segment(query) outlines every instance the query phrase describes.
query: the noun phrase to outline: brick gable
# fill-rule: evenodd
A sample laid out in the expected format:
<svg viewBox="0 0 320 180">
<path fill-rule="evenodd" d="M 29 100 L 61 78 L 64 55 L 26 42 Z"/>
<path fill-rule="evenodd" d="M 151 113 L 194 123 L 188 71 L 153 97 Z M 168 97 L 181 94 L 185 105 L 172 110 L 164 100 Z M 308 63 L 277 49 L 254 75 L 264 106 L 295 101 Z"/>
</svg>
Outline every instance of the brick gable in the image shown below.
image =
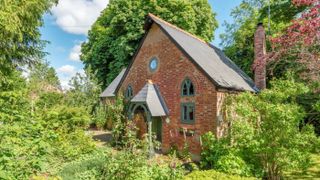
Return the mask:
<svg viewBox="0 0 320 180">
<path fill-rule="evenodd" d="M 186 137 L 192 154 L 199 154 L 201 150 L 199 136 L 209 131 L 213 131 L 216 132 L 217 98 L 217 94 L 216 89 L 212 82 L 195 66 L 157 25 L 153 24 L 148 33 L 127 74 L 120 87 L 120 92 L 123 92 L 129 84 L 132 86 L 134 95 L 140 91 L 150 78 L 155 85 L 158 86 L 162 96 L 166 103 L 169 111 L 169 116 L 170 122 L 166 123 L 165 119 L 162 119 L 162 151 L 168 151 L 171 145 L 176 144 L 180 150 L 182 149 L 186 138 L 178 132 L 180 128 L 186 128 L 195 130 L 195 135 Z M 180 106 L 184 102 L 191 102 L 195 103 L 195 123 L 190 125 L 181 123 L 180 115 L 181 117 Z M 191 97 L 181 97 L 181 84 L 187 76 L 193 83 L 195 87 L 195 96 Z M 151 72 L 149 69 L 150 58 L 157 57 L 159 63 L 158 68 L 155 72 Z"/>
</svg>

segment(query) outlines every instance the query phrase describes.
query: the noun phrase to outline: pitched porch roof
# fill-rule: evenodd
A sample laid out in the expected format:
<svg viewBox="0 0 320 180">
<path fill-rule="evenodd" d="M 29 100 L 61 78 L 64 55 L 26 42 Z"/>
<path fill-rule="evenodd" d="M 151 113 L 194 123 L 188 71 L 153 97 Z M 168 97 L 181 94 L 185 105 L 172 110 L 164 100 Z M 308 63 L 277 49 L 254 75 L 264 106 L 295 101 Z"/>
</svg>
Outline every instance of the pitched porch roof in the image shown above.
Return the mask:
<svg viewBox="0 0 320 180">
<path fill-rule="evenodd" d="M 161 95 L 159 90 L 156 85 L 154 85 L 150 80 L 131 100 L 132 103 L 145 103 L 147 106 L 150 112 L 153 117 L 158 116 L 166 116 L 170 113 L 168 113 L 168 109 Z"/>
</svg>

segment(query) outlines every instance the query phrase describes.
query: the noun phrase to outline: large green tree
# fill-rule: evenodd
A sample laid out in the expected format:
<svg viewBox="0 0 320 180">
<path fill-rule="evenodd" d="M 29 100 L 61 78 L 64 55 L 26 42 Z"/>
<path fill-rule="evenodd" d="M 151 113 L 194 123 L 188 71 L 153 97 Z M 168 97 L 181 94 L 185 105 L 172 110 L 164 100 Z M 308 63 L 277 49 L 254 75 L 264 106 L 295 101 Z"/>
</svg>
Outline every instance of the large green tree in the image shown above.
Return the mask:
<svg viewBox="0 0 320 180">
<path fill-rule="evenodd" d="M 0 40 L 1 38 L 0 47 L 0 78 L 3 78 L 4 74 L 8 73 L 12 69 L 12 65 L 15 64 L 23 65 L 32 63 L 42 58 L 44 54 L 42 50 L 43 48 L 44 42 L 40 40 L 40 33 L 39 28 L 43 23 L 42 19 L 42 15 L 49 10 L 49 8 L 57 2 L 57 0 L 0 0 Z"/>
<path fill-rule="evenodd" d="M 241 68 L 248 74 L 252 76 L 252 67 L 254 56 L 253 44 L 254 40 L 254 34 L 257 25 L 260 21 L 264 24 L 268 37 L 277 35 L 279 33 L 286 27 L 291 24 L 289 23 L 295 18 L 297 14 L 303 11 L 306 7 L 298 7 L 293 5 L 290 0 L 270 0 L 270 22 L 269 19 L 269 0 L 243 0 L 241 4 L 232 10 L 231 15 L 235 21 L 231 24 L 225 23 L 226 28 L 226 32 L 221 35 L 222 41 L 221 46 L 222 44 L 225 53 L 229 57 Z"/>
<path fill-rule="evenodd" d="M 207 41 L 211 41 L 213 38 L 213 33 L 217 26 L 217 22 L 210 6 L 207 0 L 139 0 L 110 0 L 108 7 L 103 11 L 98 19 L 94 24 L 88 35 L 88 41 L 82 45 L 82 54 L 81 58 L 84 63 L 86 68 L 90 67 L 98 72 L 96 74 L 100 83 L 105 86 L 116 76 L 121 69 L 126 66 L 132 57 L 138 46 L 139 42 L 142 38 L 144 32 L 143 28 L 146 16 L 148 13 L 152 13 L 186 30 L 191 33 L 200 37 Z"/>
</svg>

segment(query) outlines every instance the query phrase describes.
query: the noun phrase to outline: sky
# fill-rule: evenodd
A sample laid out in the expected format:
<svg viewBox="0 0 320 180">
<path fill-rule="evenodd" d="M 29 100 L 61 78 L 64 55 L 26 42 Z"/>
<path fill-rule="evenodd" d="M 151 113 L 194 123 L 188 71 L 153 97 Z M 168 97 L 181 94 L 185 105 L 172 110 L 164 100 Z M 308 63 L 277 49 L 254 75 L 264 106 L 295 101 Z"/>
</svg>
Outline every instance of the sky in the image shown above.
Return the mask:
<svg viewBox="0 0 320 180">
<path fill-rule="evenodd" d="M 42 39 L 49 42 L 44 50 L 49 53 L 48 54 L 45 59 L 55 68 L 61 83 L 63 89 L 69 89 L 68 82 L 77 72 L 83 73 L 83 65 L 79 58 L 81 48 L 80 44 L 87 40 L 87 32 L 98 17 L 100 13 L 107 5 L 109 0 L 60 0 L 58 5 L 52 8 L 50 14 L 44 15 L 44 25 L 40 30 L 42 35 Z M 208 0 L 213 10 L 217 14 L 216 18 L 219 23 L 219 27 L 215 32 L 215 38 L 213 44 L 219 47 L 220 40 L 219 35 L 224 32 L 225 28 L 222 24 L 225 21 L 232 24 L 232 18 L 230 17 L 230 13 L 233 8 L 240 4 L 241 0 Z"/>
</svg>

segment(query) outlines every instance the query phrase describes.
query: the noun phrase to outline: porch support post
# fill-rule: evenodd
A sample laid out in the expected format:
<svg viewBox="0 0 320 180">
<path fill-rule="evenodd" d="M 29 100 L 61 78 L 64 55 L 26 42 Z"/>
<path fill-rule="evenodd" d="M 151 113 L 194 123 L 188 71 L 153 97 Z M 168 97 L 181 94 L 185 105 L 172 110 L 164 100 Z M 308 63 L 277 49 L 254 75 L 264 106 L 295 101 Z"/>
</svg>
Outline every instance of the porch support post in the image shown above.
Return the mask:
<svg viewBox="0 0 320 180">
<path fill-rule="evenodd" d="M 155 153 L 154 150 L 152 139 L 152 119 L 150 114 L 148 111 L 147 115 L 148 127 L 149 143 L 149 156 L 150 158 L 154 156 Z"/>
</svg>

